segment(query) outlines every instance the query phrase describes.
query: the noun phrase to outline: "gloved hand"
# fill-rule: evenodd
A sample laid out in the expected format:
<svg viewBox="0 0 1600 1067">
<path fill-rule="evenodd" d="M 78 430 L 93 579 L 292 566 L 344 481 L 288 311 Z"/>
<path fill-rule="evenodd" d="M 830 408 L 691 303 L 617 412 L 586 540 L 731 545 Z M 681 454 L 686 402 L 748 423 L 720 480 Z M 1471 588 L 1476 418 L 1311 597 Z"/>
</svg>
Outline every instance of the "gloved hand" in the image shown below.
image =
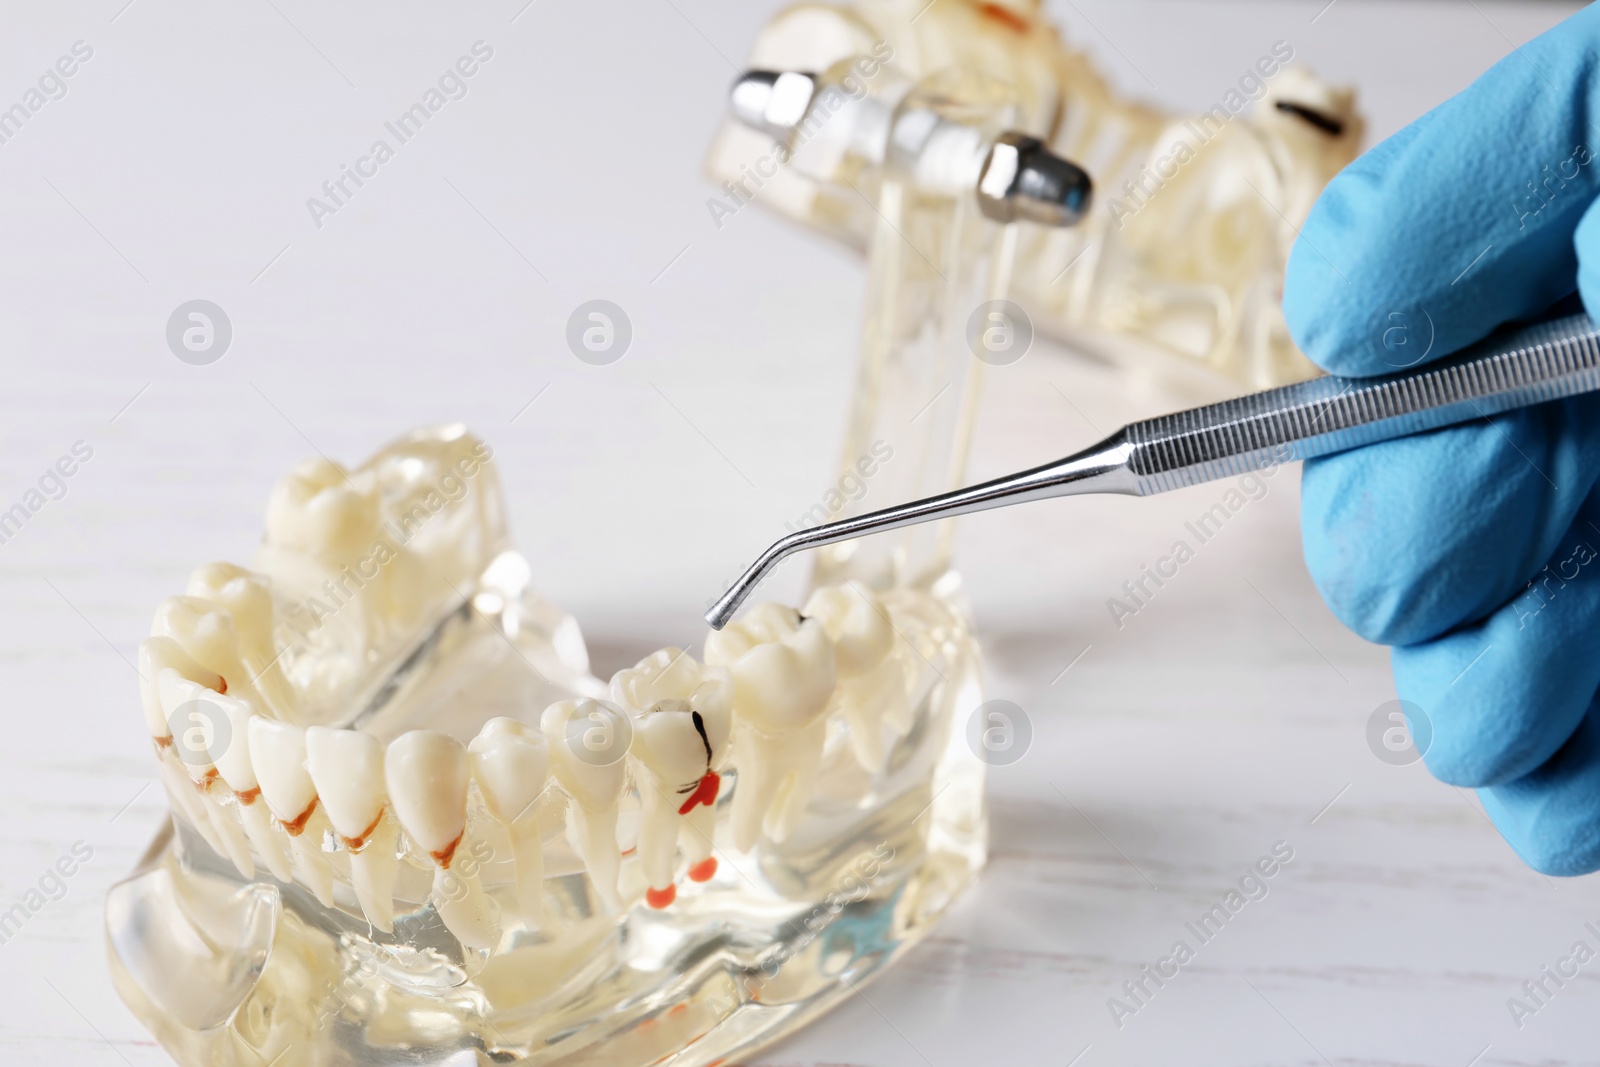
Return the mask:
<svg viewBox="0 0 1600 1067">
<path fill-rule="evenodd" d="M 1499 831 L 1529 866 L 1564 876 L 1600 869 L 1600 396 L 1591 394 L 1309 462 L 1302 473 L 1305 559 L 1324 599 L 1343 622 L 1368 640 L 1390 645 L 1398 694 L 1430 716 L 1433 739 L 1423 758 L 1432 774 L 1447 783 L 1476 788 Z M 1464 91 L 1358 159 L 1328 185 L 1303 228 L 1288 265 L 1283 305 L 1293 337 L 1312 360 L 1337 375 L 1379 375 L 1447 355 L 1513 320 L 1533 318 L 1576 289 L 1592 317 L 1600 319 L 1600 7 L 1596 4 L 1509 55 Z"/>
</svg>

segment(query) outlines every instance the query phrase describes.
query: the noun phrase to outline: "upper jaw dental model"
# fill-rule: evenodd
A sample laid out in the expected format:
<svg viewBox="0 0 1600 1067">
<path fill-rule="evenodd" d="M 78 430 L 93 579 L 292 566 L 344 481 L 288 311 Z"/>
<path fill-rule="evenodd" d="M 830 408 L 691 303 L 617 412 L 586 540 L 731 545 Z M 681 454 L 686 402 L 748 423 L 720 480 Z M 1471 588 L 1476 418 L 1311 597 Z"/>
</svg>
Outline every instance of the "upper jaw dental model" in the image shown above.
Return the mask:
<svg viewBox="0 0 1600 1067">
<path fill-rule="evenodd" d="M 251 568 L 209 563 L 159 609 L 139 654 L 141 697 L 171 817 L 137 870 L 108 897 L 107 930 L 114 975 L 122 996 L 181 1064 L 327 1064 L 650 1063 L 673 1053 L 697 1064 L 748 1051 L 822 1011 L 891 960 L 945 910 L 982 863 L 981 768 L 966 749 L 953 713 L 976 699 L 976 657 L 959 610 L 924 590 L 871 588 L 854 579 L 816 590 L 804 610 L 764 603 L 705 642 L 705 657 L 667 647 L 604 682 L 591 676 L 576 624 L 532 591 L 527 563 L 510 547 L 489 446 L 452 426 L 406 436 L 351 471 L 321 459 L 294 468 L 270 494 L 266 534 Z"/>
<path fill-rule="evenodd" d="M 1283 269 L 1310 207 L 1328 181 L 1359 153 L 1365 125 L 1351 87 L 1329 84 L 1300 64 L 1293 40 L 1266 41 L 1198 114 L 1168 112 L 1119 93 L 1088 56 L 1055 29 L 1041 0 L 802 0 L 776 12 L 758 33 L 743 77 L 704 163 L 720 194 L 711 202 L 713 218 L 754 202 L 857 247 L 868 247 L 884 206 L 858 169 L 861 155 L 878 153 L 886 114 L 912 91 L 940 92 L 956 78 L 998 80 L 1008 85 L 1017 105 L 1007 124 L 1087 170 L 1099 192 L 1095 208 L 1070 230 L 1043 229 L 1021 236 L 1010 288 L 1038 330 L 1193 391 L 1232 393 L 1302 380 L 1318 373 L 1289 337 L 1280 305 Z M 889 151 L 906 142 L 898 136 L 887 140 Z"/>
</svg>

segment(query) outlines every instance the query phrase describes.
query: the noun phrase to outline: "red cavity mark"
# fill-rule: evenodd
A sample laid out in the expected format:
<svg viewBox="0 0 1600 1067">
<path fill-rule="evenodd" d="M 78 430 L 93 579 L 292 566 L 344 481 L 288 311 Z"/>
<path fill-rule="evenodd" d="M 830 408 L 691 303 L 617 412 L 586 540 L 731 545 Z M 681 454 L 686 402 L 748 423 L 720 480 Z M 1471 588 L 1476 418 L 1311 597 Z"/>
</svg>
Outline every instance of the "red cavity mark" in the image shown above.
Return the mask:
<svg viewBox="0 0 1600 1067">
<path fill-rule="evenodd" d="M 693 793 L 678 810 L 679 815 L 687 815 L 697 804 L 703 804 L 709 807 L 715 803 L 720 785 L 720 779 L 716 772 L 708 770 L 700 780 Z"/>
<path fill-rule="evenodd" d="M 663 889 L 648 888 L 645 896 L 647 904 L 652 908 L 659 910 L 664 909 L 671 905 L 676 899 L 676 885 L 670 885 Z"/>
<path fill-rule="evenodd" d="M 235 791 L 234 795 L 236 799 L 241 805 L 248 806 L 253 805 L 257 799 L 261 796 L 261 789 L 259 786 L 242 792 Z"/>
<path fill-rule="evenodd" d="M 175 743 L 174 738 L 170 735 L 160 737 L 153 737 L 152 742 L 158 754 L 173 747 Z"/>
<path fill-rule="evenodd" d="M 278 820 L 280 826 L 292 837 L 298 837 L 303 833 L 309 820 L 317 809 L 319 798 L 313 797 L 306 809 L 291 821 Z"/>
<path fill-rule="evenodd" d="M 1028 20 L 1014 11 L 997 3 L 984 3 L 977 6 L 980 14 L 1004 25 L 1018 33 L 1025 33 L 1031 28 Z"/>
<path fill-rule="evenodd" d="M 364 849 L 383 817 L 384 809 L 380 807 L 379 811 L 373 820 L 361 833 L 353 837 L 338 836 L 340 841 L 349 852 L 358 853 Z"/>
<path fill-rule="evenodd" d="M 689 878 L 694 882 L 701 883 L 709 881 L 716 873 L 718 869 L 718 861 L 716 857 L 708 857 L 708 858 L 690 867 L 687 873 Z"/>
<path fill-rule="evenodd" d="M 464 834 L 464 830 L 462 835 L 458 835 L 445 849 L 429 853 L 430 857 L 443 869 L 449 869 L 452 858 L 460 844 Z"/>
<path fill-rule="evenodd" d="M 634 846 L 622 851 L 620 855 L 624 857 L 634 854 L 637 850 L 637 846 Z"/>
<path fill-rule="evenodd" d="M 215 691 L 224 696 L 228 691 L 228 685 L 226 679 L 219 676 L 219 688 Z"/>
</svg>

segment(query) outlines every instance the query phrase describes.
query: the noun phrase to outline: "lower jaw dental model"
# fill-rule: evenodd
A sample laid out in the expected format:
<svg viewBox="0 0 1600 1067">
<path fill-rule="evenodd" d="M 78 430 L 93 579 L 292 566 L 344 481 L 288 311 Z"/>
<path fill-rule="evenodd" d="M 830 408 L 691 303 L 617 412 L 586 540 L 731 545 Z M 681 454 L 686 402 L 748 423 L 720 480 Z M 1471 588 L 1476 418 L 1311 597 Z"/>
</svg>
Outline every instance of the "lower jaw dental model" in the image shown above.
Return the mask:
<svg viewBox="0 0 1600 1067">
<path fill-rule="evenodd" d="M 840 1001 L 899 955 L 945 911 L 983 863 L 982 772 L 955 719 L 977 703 L 978 660 L 962 611 L 946 597 L 912 587 L 873 589 L 855 578 L 816 589 L 801 610 L 768 602 L 705 641 L 703 658 L 667 647 L 603 683 L 591 675 L 576 623 L 533 592 L 528 565 L 510 546 L 489 448 L 454 426 L 402 438 L 353 471 L 319 459 L 299 466 L 275 487 L 254 568 L 208 564 L 160 608 L 138 658 L 143 705 L 172 816 L 134 873 L 111 891 L 106 910 L 111 966 L 121 995 L 180 1064 L 579 1064 L 716 1063 L 768 1043 Z"/>
<path fill-rule="evenodd" d="M 275 486 L 252 569 L 210 563 L 160 608 L 138 658 L 143 706 L 171 815 L 137 869 L 107 896 L 106 926 L 113 981 L 132 1010 L 183 1067 L 471 1067 L 502 1063 L 705 1067 L 748 1056 L 842 1002 L 924 936 L 978 874 L 987 856 L 980 662 L 951 549 L 949 520 L 819 549 L 804 605 L 758 604 L 692 651 L 666 647 L 604 682 L 592 676 L 577 622 L 535 592 L 529 565 L 512 547 L 489 446 L 452 425 L 401 438 L 352 471 L 324 459 L 304 462 Z M 1013 126 L 1023 112 L 1011 88 L 956 72 L 869 107 L 873 136 L 853 138 L 848 170 L 874 206 L 858 377 L 836 483 L 803 526 L 962 486 L 982 375 L 1027 351 L 1002 312 L 1025 242 L 1074 225 L 1089 203 L 1088 177 Z M 787 82 L 742 79 L 735 103 L 764 129 L 792 129 Z"/>
</svg>

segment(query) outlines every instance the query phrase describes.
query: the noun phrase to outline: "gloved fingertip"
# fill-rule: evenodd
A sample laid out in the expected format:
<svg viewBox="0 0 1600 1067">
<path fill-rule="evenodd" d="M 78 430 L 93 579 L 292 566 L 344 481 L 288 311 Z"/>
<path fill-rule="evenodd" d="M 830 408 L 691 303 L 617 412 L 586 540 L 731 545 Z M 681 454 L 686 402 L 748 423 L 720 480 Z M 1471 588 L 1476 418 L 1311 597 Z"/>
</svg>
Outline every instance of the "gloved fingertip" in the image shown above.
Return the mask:
<svg viewBox="0 0 1600 1067">
<path fill-rule="evenodd" d="M 1525 865 L 1540 873 L 1554 877 L 1576 877 L 1600 870 L 1600 822 L 1592 818 L 1574 818 L 1573 812 L 1556 809 L 1550 797 L 1529 807 L 1516 799 L 1508 800 L 1505 794 L 1511 786 L 1504 785 L 1479 790 L 1478 794 L 1488 815 L 1508 844 Z"/>
<path fill-rule="evenodd" d="M 1514 781 L 1482 790 L 1479 794 L 1487 813 L 1506 840 L 1529 867 L 1551 876 L 1576 876 L 1600 870 L 1600 728 L 1593 703 L 1568 741 L 1541 767 Z"/>
</svg>

